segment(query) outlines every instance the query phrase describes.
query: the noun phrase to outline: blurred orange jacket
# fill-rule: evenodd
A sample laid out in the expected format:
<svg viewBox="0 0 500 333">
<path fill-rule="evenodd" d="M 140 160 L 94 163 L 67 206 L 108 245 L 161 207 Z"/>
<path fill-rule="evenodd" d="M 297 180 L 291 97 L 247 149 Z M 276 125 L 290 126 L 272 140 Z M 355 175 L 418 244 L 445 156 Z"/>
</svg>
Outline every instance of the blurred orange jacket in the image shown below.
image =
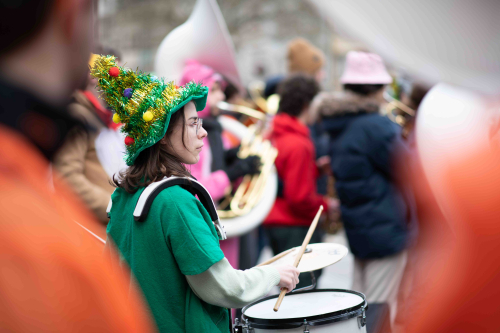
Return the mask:
<svg viewBox="0 0 500 333">
<path fill-rule="evenodd" d="M 410 293 L 417 296 L 411 307 L 406 309 L 405 333 L 500 332 L 499 318 L 500 312 L 500 179 L 500 155 L 491 149 L 478 147 L 477 152 L 471 156 L 465 156 L 448 170 L 446 184 L 453 209 L 449 217 L 445 218 L 436 203 L 429 200 L 432 195 L 430 188 L 416 187 L 418 197 L 426 202 L 421 218 L 421 239 L 416 253 L 418 257 L 415 269 L 414 286 Z M 420 174 L 413 180 L 416 185 L 425 183 L 424 175 Z"/>
<path fill-rule="evenodd" d="M 0 332 L 151 332 L 156 331 L 142 298 L 127 274 L 120 267 L 114 253 L 104 253 L 104 247 L 90 234 L 74 222 L 75 220 L 91 230 L 99 225 L 68 189 L 59 180 L 53 179 L 57 192 L 52 191 L 49 186 L 49 164 L 35 148 L 16 133 L 0 125 L 0 264 Z"/>
</svg>

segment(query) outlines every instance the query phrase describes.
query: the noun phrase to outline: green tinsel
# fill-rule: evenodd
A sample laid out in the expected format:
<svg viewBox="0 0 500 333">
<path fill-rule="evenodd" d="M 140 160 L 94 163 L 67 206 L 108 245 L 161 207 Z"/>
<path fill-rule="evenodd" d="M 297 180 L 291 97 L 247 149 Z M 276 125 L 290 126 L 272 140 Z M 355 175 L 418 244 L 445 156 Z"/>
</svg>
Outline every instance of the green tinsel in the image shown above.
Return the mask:
<svg viewBox="0 0 500 333">
<path fill-rule="evenodd" d="M 150 75 L 142 72 L 120 67 L 120 74 L 117 78 L 109 75 L 109 69 L 117 66 L 115 56 L 98 56 L 91 70 L 91 75 L 98 79 L 98 87 L 107 103 L 118 115 L 123 126 L 121 132 L 134 139 L 134 143 L 126 146 L 127 151 L 126 160 L 127 165 L 132 165 L 135 159 L 141 151 L 153 145 L 163 138 L 168 127 L 171 115 L 191 100 L 196 104 L 198 111 L 204 108 L 208 91 L 207 87 L 191 82 L 182 87 L 178 87 L 172 82 L 165 82 Z M 150 122 L 143 119 L 144 113 L 150 111 L 154 116 Z M 130 98 L 124 97 L 124 90 L 132 87 L 133 93 Z"/>
</svg>

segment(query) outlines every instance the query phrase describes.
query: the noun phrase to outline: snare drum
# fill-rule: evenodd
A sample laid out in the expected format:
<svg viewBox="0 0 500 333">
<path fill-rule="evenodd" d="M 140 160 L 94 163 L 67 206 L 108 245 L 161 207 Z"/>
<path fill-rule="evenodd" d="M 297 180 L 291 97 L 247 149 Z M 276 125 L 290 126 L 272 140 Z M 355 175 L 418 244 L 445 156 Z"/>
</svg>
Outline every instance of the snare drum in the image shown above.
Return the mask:
<svg viewBox="0 0 500 333">
<path fill-rule="evenodd" d="M 280 333 L 286 329 L 286 333 L 298 333 L 309 332 L 313 333 L 336 332 L 349 333 L 353 332 L 360 333 L 366 333 L 366 321 L 365 312 L 367 305 L 365 297 L 362 293 L 348 290 L 336 289 L 323 289 L 287 294 L 282 303 L 278 312 L 274 312 L 273 308 L 279 295 L 270 296 L 248 305 L 242 311 L 242 322 L 234 332 L 263 333 L 275 332 Z"/>
</svg>

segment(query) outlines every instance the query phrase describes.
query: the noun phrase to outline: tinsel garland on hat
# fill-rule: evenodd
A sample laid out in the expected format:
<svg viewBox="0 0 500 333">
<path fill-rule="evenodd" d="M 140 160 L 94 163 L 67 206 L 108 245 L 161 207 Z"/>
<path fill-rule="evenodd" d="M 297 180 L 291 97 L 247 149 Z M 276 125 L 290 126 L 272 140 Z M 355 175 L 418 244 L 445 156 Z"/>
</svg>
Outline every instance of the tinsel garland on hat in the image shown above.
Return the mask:
<svg viewBox="0 0 500 333">
<path fill-rule="evenodd" d="M 127 135 L 125 140 L 127 152 L 126 161 L 127 165 L 132 165 L 135 159 L 141 151 L 155 144 L 164 136 L 168 127 L 171 115 L 192 99 L 198 108 L 205 105 L 208 88 L 196 83 L 191 82 L 182 87 L 178 87 L 172 82 L 165 82 L 152 75 L 117 66 L 115 56 L 98 56 L 91 70 L 91 75 L 98 79 L 98 89 L 102 92 L 102 96 L 114 112 L 113 121 L 124 125 L 121 130 Z"/>
</svg>

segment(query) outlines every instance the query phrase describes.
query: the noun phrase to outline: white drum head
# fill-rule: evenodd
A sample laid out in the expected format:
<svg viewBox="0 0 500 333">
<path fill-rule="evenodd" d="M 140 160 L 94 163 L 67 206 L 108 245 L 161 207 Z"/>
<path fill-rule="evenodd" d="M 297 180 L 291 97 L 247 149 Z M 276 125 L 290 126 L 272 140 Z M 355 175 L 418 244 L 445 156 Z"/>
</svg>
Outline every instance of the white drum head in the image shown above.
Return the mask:
<svg viewBox="0 0 500 333">
<path fill-rule="evenodd" d="M 272 298 L 250 306 L 242 313 L 247 317 L 262 319 L 297 319 L 335 313 L 344 310 L 359 306 L 365 301 L 362 296 L 345 291 L 314 291 L 306 293 L 286 295 L 277 313 L 273 309 L 276 303 L 276 298 Z"/>
</svg>

